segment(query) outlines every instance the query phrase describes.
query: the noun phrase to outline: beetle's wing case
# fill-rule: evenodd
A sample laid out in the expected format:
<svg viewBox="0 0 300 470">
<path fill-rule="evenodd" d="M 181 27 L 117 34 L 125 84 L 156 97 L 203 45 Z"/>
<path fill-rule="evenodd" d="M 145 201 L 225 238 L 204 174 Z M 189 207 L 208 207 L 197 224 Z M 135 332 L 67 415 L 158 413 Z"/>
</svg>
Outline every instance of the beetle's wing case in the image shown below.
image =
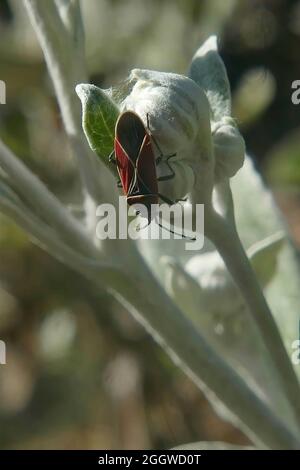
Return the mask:
<svg viewBox="0 0 300 470">
<path fill-rule="evenodd" d="M 139 203 L 143 203 L 147 206 L 158 203 L 158 187 L 155 162 L 155 156 L 153 150 L 150 136 L 139 116 L 135 113 L 131 111 L 127 111 L 121 114 L 116 124 L 115 139 L 115 154 L 119 173 L 124 192 L 127 197 L 128 204 Z"/>
</svg>

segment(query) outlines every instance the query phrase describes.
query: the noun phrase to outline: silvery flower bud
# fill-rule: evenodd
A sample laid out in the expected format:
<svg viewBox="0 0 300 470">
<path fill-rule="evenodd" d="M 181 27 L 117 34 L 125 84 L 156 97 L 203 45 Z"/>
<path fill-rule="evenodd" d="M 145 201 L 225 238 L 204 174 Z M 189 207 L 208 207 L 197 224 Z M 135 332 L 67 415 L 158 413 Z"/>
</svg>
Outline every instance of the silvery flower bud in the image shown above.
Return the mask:
<svg viewBox="0 0 300 470">
<path fill-rule="evenodd" d="M 130 79 L 135 82 L 132 90 L 123 103 L 123 108 L 135 111 L 143 120 L 146 126 L 148 114 L 150 130 L 161 146 L 162 153 L 167 155 L 175 153 L 181 158 L 190 158 L 190 151 L 199 132 L 199 127 L 203 116 L 207 116 L 207 111 L 208 103 L 205 95 L 201 88 L 192 80 L 182 75 L 145 70 L 135 69 L 131 73 Z"/>
<path fill-rule="evenodd" d="M 161 157 L 161 163 L 157 165 L 158 178 L 173 174 L 173 178 L 159 183 L 159 191 L 172 200 L 183 198 L 192 190 L 195 178 L 192 162 L 201 151 L 198 138 L 202 127 L 206 129 L 210 126 L 208 124 L 209 108 L 208 101 L 202 89 L 192 80 L 184 76 L 176 74 L 136 69 L 131 72 L 130 81 L 135 82 L 131 92 L 122 103 L 121 110 L 133 110 L 141 117 L 155 141 L 153 147 L 156 157 Z"/>
<path fill-rule="evenodd" d="M 226 177 L 229 178 L 235 175 L 239 169 L 243 166 L 245 155 L 245 145 L 243 137 L 241 136 L 233 118 L 226 116 L 216 123 L 212 123 L 212 134 L 215 158 L 215 173 L 216 181 L 219 181 Z"/>
</svg>

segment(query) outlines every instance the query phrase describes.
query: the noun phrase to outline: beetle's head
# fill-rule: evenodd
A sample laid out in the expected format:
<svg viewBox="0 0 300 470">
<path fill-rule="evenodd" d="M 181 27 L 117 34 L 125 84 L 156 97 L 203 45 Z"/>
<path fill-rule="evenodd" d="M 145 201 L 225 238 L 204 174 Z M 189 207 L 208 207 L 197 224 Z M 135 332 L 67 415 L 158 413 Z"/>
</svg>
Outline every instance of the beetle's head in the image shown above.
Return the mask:
<svg viewBox="0 0 300 470">
<path fill-rule="evenodd" d="M 156 194 L 138 194 L 140 195 L 127 196 L 127 201 L 128 205 L 132 206 L 136 206 L 136 214 L 148 219 L 149 224 L 155 216 L 157 211 L 157 207 L 159 202 L 158 195 Z"/>
</svg>

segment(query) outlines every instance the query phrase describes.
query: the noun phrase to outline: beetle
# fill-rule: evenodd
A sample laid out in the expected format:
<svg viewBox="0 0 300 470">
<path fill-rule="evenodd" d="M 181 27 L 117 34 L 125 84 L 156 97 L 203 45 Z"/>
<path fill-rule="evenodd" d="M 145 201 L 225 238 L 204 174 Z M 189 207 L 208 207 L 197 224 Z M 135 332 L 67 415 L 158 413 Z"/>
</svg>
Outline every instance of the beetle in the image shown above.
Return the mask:
<svg viewBox="0 0 300 470">
<path fill-rule="evenodd" d="M 170 205 L 175 204 L 179 200 L 173 201 L 158 192 L 158 181 L 165 181 L 174 178 L 175 174 L 169 163 L 170 159 L 176 156 L 176 154 L 164 156 L 155 138 L 150 130 L 149 121 L 149 116 L 147 113 L 147 129 L 140 117 L 133 111 L 127 110 L 118 117 L 115 128 L 114 148 L 108 160 L 116 164 L 120 179 L 120 183 L 127 200 L 128 205 L 142 204 L 146 207 L 148 216 L 148 223 L 151 223 L 151 205 L 158 204 L 160 199 Z M 157 177 L 156 170 L 156 165 L 163 161 L 171 172 L 166 175 Z M 152 143 L 156 146 L 160 156 L 155 157 Z M 169 229 L 168 229 L 172 233 L 176 233 Z M 187 238 L 183 234 L 183 238 Z"/>
<path fill-rule="evenodd" d="M 164 157 L 153 135 L 149 131 L 149 116 L 147 115 L 147 129 L 139 116 L 134 111 L 126 111 L 121 113 L 116 123 L 115 130 L 114 150 L 110 157 L 110 161 L 115 163 L 117 167 L 123 191 L 127 198 L 127 203 L 131 205 L 139 203 L 144 204 L 149 213 L 152 204 L 158 204 L 160 198 L 169 204 L 175 203 L 158 192 L 158 181 L 164 181 L 174 177 L 174 172 L 168 163 L 168 160 L 177 155 L 174 154 Z M 170 170 L 170 174 L 157 179 L 156 169 L 156 165 L 160 163 L 164 158 Z M 159 151 L 159 156 L 155 159 L 152 142 L 155 144 Z M 114 153 L 115 159 L 112 158 Z"/>
</svg>

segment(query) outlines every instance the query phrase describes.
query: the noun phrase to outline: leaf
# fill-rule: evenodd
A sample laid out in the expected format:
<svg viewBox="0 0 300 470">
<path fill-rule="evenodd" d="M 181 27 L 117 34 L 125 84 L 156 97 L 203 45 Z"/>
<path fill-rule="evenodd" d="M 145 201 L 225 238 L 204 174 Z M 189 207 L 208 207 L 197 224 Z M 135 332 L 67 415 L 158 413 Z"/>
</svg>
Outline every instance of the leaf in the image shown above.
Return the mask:
<svg viewBox="0 0 300 470">
<path fill-rule="evenodd" d="M 248 385 L 278 413 L 292 422 L 292 418 L 275 379 L 276 375 L 265 347 L 255 325 L 247 313 L 243 300 L 237 288 L 231 279 L 220 256 L 215 251 L 200 255 L 196 255 L 186 264 L 185 269 L 173 259 L 166 257 L 161 258 L 167 268 L 165 275 L 165 281 L 168 292 L 210 344 L 244 379 Z M 215 410 L 223 418 L 228 419 L 225 409 L 219 407 L 217 403 L 211 402 Z M 267 258 L 272 256 L 267 253 Z"/>
<path fill-rule="evenodd" d="M 295 249 L 289 241 L 285 222 L 274 202 L 271 194 L 263 184 L 261 178 L 256 172 L 250 159 L 248 157 L 242 170 L 232 180 L 232 187 L 239 232 L 246 247 L 278 231 L 283 231 L 287 238 L 282 249 L 279 253 L 277 271 L 271 282 L 266 288 L 265 293 L 289 354 L 291 357 L 292 351 L 292 342 L 299 338 L 300 292 L 300 272 Z M 300 367 L 295 367 L 296 372 L 300 379 Z"/>
<path fill-rule="evenodd" d="M 91 84 L 80 84 L 76 86 L 76 91 L 82 103 L 82 126 L 90 147 L 100 158 L 103 163 L 116 174 L 116 167 L 111 163 L 109 163 L 109 156 L 113 150 L 114 146 L 115 125 L 119 114 L 119 109 L 112 99 L 110 98 L 109 93 Z"/>
<path fill-rule="evenodd" d="M 255 448 L 251 446 L 242 446 L 219 441 L 199 441 L 201 442 L 197 442 L 185 444 L 178 446 L 172 449 L 173 450 L 200 450 L 204 451 L 209 450 L 255 450 Z"/>
<path fill-rule="evenodd" d="M 270 282 L 277 271 L 278 267 L 278 263 L 277 262 L 279 253 L 284 243 L 284 233 L 281 231 L 257 243 L 250 248 L 247 253 L 260 284 L 264 287 Z"/>
<path fill-rule="evenodd" d="M 186 251 L 182 240 L 171 241 L 163 240 L 143 240 L 140 244 L 140 251 L 171 294 L 175 301 L 218 353 L 229 362 L 255 392 L 271 406 L 276 414 L 282 417 L 291 428 L 295 427 L 294 419 L 278 384 L 275 371 L 255 325 L 245 310 L 245 306 L 232 283 L 226 288 L 227 296 L 223 297 L 226 279 L 221 275 L 217 258 L 213 258 L 212 245 L 205 239 L 204 250 L 200 253 Z M 272 197 L 254 168 L 250 158 L 246 157 L 244 166 L 231 181 L 238 230 L 244 245 L 248 250 L 253 266 L 258 272 L 262 285 L 267 284 L 264 291 L 290 356 L 293 352 L 292 342 L 298 339 L 298 331 L 300 296 L 300 281 L 299 268 L 293 247 L 289 244 L 286 228 Z M 201 285 L 184 268 L 196 256 L 200 257 L 199 263 L 203 273 L 203 281 Z M 215 289 L 205 290 L 216 263 L 216 282 Z M 269 248 L 262 253 L 263 246 L 268 240 Z M 225 418 L 225 410 L 216 409 Z M 204 264 L 205 260 L 209 265 L 206 272 Z M 300 375 L 300 368 L 296 365 L 296 372 Z M 211 402 L 216 410 L 214 397 Z M 272 271 L 276 264 L 275 275 Z M 281 239 L 283 233 L 286 239 Z"/>
<path fill-rule="evenodd" d="M 211 36 L 196 52 L 192 60 L 189 71 L 188 76 L 196 82 L 205 92 L 211 106 L 213 121 L 218 121 L 226 116 L 230 116 L 231 112 L 231 100 L 230 87 L 225 66 L 218 52 L 217 41 L 217 36 Z"/>
</svg>

